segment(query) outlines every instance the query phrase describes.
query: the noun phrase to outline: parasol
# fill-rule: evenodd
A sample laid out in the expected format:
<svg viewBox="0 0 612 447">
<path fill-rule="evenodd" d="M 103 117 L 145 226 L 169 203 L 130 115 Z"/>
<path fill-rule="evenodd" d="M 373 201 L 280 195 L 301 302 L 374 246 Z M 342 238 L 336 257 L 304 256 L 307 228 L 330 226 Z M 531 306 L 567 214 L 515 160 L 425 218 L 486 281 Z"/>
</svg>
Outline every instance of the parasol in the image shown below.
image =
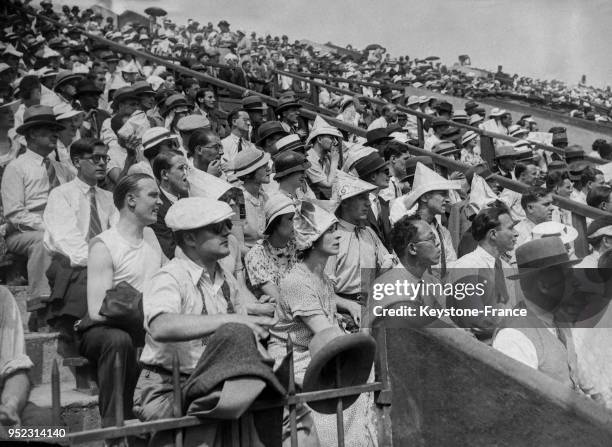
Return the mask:
<svg viewBox="0 0 612 447">
<path fill-rule="evenodd" d="M 144 10 L 147 15 L 155 17 L 162 17 L 167 15 L 167 13 L 164 9 L 157 7 L 150 7 Z"/>
</svg>

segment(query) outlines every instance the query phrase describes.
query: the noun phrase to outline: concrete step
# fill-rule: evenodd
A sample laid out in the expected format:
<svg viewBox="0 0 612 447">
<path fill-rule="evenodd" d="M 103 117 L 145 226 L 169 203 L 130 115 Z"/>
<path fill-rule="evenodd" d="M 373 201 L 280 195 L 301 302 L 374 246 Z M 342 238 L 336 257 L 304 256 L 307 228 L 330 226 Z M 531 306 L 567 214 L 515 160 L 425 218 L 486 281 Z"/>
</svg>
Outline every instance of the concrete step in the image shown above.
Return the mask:
<svg viewBox="0 0 612 447">
<path fill-rule="evenodd" d="M 93 396 L 75 391 L 71 385 L 67 383 L 60 383 L 61 420 L 63 426 L 64 425 L 69 433 L 100 428 L 101 422 L 98 407 L 98 396 Z M 49 412 L 49 419 L 52 415 L 52 400 L 51 385 L 47 383 L 35 386 L 30 393 L 29 401 L 41 408 Z M 104 442 L 95 442 L 97 443 L 81 444 L 86 447 L 102 447 Z"/>
<path fill-rule="evenodd" d="M 31 379 L 34 385 L 46 384 L 50 383 L 53 360 L 56 359 L 58 363 L 60 375 L 60 381 L 68 384 L 75 388 L 76 384 L 75 377 L 69 368 L 62 365 L 63 358 L 58 352 L 58 333 L 25 333 L 26 348 L 26 352 L 32 361 L 34 365 L 31 371 Z"/>
</svg>

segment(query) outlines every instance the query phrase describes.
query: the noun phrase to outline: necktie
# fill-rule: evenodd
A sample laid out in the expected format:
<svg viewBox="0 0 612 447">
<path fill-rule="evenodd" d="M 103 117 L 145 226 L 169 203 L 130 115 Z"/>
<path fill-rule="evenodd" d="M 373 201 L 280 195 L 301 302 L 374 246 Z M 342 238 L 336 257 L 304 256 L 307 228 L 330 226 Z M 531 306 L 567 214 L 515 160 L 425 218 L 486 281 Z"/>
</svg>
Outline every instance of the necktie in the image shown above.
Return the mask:
<svg viewBox="0 0 612 447">
<path fill-rule="evenodd" d="M 498 303 L 502 303 L 504 304 L 508 302 L 509 296 L 506 284 L 503 270 L 501 260 L 500 258 L 496 258 L 494 266 L 495 274 L 495 288 L 497 300 Z"/>
<path fill-rule="evenodd" d="M 444 242 L 441 230 L 437 221 L 434 219 L 433 223 L 439 239 L 441 252 L 440 256 L 441 268 L 441 278 L 443 278 L 446 274 L 446 256 Z"/>
<path fill-rule="evenodd" d="M 98 213 L 96 200 L 95 195 L 95 187 L 91 187 L 89 191 L 90 205 L 90 216 L 88 236 L 88 240 L 90 240 L 102 232 L 102 227 L 99 215 Z"/>
<path fill-rule="evenodd" d="M 49 180 L 50 190 L 59 185 L 59 181 L 56 174 L 55 168 L 51 161 L 48 157 L 44 157 L 43 160 L 44 165 L 47 172 L 48 180 Z"/>
<path fill-rule="evenodd" d="M 243 149 L 243 139 L 241 138 L 239 138 L 239 140 L 237 148 L 237 153 L 240 153 Z"/>
</svg>

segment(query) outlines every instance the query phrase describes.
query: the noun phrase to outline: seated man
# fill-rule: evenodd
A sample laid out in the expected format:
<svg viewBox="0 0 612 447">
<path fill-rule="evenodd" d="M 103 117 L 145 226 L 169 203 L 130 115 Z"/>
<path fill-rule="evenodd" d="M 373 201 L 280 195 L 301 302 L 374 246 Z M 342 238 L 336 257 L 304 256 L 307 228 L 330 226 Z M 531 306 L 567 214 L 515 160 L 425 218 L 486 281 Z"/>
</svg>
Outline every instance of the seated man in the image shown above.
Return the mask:
<svg viewBox="0 0 612 447">
<path fill-rule="evenodd" d="M 167 212 L 171 205 L 177 202 L 180 198 L 187 197 L 189 193 L 188 171 L 189 167 L 186 159 L 179 150 L 174 149 L 162 152 L 155 157 L 152 164 L 153 172 L 160 188 L 160 197 L 162 204 L 158 212 L 157 222 L 151 225 L 156 235 L 165 256 L 169 259 L 173 258 L 176 245 L 172 231 L 167 226 L 164 221 Z"/>
<path fill-rule="evenodd" d="M 149 420 L 171 417 L 173 413 L 173 391 L 169 386 L 172 376 L 173 354 L 178 354 L 182 385 L 184 386 L 204 356 L 219 349 L 222 342 L 225 348 L 238 341 L 243 344 L 250 341 L 255 349 L 253 334 L 259 339 L 267 337 L 267 328 L 275 323 L 273 318 L 248 316 L 234 313 L 237 304 L 237 284 L 233 276 L 217 262 L 229 254 L 228 239 L 231 228 L 232 208 L 227 204 L 216 200 L 199 197 L 193 197 L 180 200 L 170 207 L 166 216 L 166 224 L 175 232 L 178 246 L 175 257 L 154 275 L 143 297 L 143 305 L 145 317 L 146 340 L 141 359 L 143 370 L 136 389 L 134 411 L 141 420 Z"/>
<path fill-rule="evenodd" d="M 50 292 L 48 281 L 45 275 L 51 261 L 50 257 L 43 244 L 44 221 L 42 217 L 51 189 L 72 179 L 72 174 L 66 166 L 49 157 L 57 147 L 58 131 L 64 128 L 56 120 L 50 107 L 38 105 L 27 108 L 24 114 L 24 123 L 16 130 L 20 135 L 24 135 L 27 143 L 27 149 L 25 153 L 8 164 L 2 178 L 1 193 L 5 216 L 11 225 L 11 229 L 6 237 L 6 244 L 9 251 L 28 257 L 27 271 L 31 297 L 40 297 L 44 300 L 48 299 Z"/>
<path fill-rule="evenodd" d="M 90 139 L 82 139 L 74 142 L 70 148 L 70 155 L 73 163 L 77 170 L 77 178 L 52 190 L 50 194 L 43 216 L 45 226 L 44 241 L 46 248 L 51 252 L 52 262 L 47 274 L 51 287 L 51 298 L 46 310 L 46 318 L 50 325 L 60 332 L 63 342 L 72 343 L 74 334 L 73 325 L 87 314 L 86 288 L 87 282 L 86 270 L 88 258 L 88 244 L 90 240 L 109 227 L 116 212 L 111 193 L 96 186 L 97 182 L 105 178 L 108 158 L 106 145 L 100 140 Z"/>
<path fill-rule="evenodd" d="M 156 222 L 158 209 L 161 204 L 158 187 L 154 179 L 146 174 L 134 174 L 122 178 L 117 184 L 113 193 L 113 201 L 119 212 L 119 219 L 116 225 L 101 233 L 90 241 L 87 278 L 87 297 L 90 322 L 83 321 L 79 323 L 80 353 L 90 361 L 97 371 L 97 381 L 99 389 L 99 406 L 103 426 L 113 425 L 115 421 L 114 367 L 115 357 L 119 353 L 123 368 L 123 403 L 125 416 L 129 419 L 132 409 L 133 390 L 138 379 L 139 369 L 136 359 L 136 345 L 141 327 L 121 327 L 99 313 L 109 289 L 115 289 L 115 293 L 142 292 L 150 279 L 166 261 L 153 231 L 148 226 Z"/>
</svg>

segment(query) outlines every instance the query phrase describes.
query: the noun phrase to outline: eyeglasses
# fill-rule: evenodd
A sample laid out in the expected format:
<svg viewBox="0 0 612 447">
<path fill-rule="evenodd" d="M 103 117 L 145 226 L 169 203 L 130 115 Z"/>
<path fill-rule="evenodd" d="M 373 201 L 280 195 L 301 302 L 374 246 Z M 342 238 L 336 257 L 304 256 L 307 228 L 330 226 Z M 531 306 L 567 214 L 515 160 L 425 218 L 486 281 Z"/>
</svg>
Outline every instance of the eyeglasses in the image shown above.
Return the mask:
<svg viewBox="0 0 612 447">
<path fill-rule="evenodd" d="M 107 155 L 99 154 L 94 154 L 91 156 L 86 156 L 80 157 L 85 160 L 91 161 L 96 164 L 101 162 L 102 160 L 105 164 L 110 161 L 111 157 Z"/>
<path fill-rule="evenodd" d="M 416 241 L 412 243 L 414 244 L 425 243 L 430 243 L 437 247 L 440 245 L 440 244 L 437 238 L 433 235 L 428 238 L 420 241 Z"/>
<path fill-rule="evenodd" d="M 230 231 L 232 229 L 233 225 L 231 220 L 228 219 L 221 222 L 209 225 L 208 227 L 209 231 L 218 235 L 222 235 L 226 230 Z"/>
<path fill-rule="evenodd" d="M 216 144 L 202 146 L 200 147 L 214 149 L 218 151 L 223 149 L 223 148 L 222 144 L 218 144 L 220 143 Z"/>
</svg>

